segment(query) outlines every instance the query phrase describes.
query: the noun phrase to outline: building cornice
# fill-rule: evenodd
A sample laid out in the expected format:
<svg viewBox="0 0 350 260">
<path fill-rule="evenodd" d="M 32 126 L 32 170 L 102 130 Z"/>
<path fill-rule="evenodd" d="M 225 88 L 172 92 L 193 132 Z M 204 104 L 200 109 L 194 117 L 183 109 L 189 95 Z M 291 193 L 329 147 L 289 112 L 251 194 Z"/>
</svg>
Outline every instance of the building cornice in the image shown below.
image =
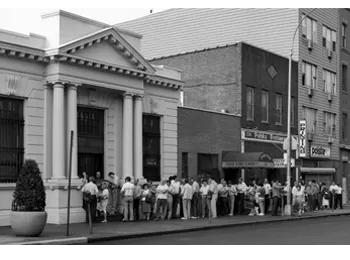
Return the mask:
<svg viewBox="0 0 350 260">
<path fill-rule="evenodd" d="M 17 57 L 23 59 L 32 60 L 40 62 L 45 62 L 45 54 L 44 50 L 42 50 L 34 48 L 24 46 L 15 44 L 11 44 L 4 42 L 0 41 L 0 55 L 4 55 L 8 56 Z"/>
<path fill-rule="evenodd" d="M 166 87 L 178 90 L 179 89 L 181 89 L 184 85 L 185 83 L 182 81 L 172 79 L 154 75 L 152 75 L 148 77 L 146 81 L 148 84 L 157 86 L 162 87 Z"/>
</svg>

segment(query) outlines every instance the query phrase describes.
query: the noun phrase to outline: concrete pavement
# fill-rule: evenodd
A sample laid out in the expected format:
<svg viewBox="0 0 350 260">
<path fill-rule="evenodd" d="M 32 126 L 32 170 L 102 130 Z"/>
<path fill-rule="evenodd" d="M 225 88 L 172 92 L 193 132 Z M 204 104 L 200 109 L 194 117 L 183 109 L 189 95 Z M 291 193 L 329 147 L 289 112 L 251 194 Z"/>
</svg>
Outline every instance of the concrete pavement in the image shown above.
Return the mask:
<svg viewBox="0 0 350 260">
<path fill-rule="evenodd" d="M 72 224 L 70 228 L 72 234 L 68 237 L 65 236 L 66 229 L 66 225 L 56 225 L 48 224 L 40 237 L 36 238 L 15 237 L 10 227 L 0 227 L 0 244 L 26 244 L 30 243 L 39 244 L 83 244 L 100 241 L 117 240 L 139 237 L 146 237 L 160 235 L 213 229 L 256 224 L 264 224 L 273 222 L 294 221 L 305 219 L 312 219 L 343 215 L 350 215 L 350 207 L 345 206 L 343 210 L 336 210 L 333 212 L 329 210 L 323 211 L 316 211 L 311 213 L 307 213 L 301 217 L 294 216 L 286 217 L 278 216 L 274 217 L 269 215 L 261 217 L 259 216 L 241 216 L 225 217 L 214 219 L 209 223 L 208 219 L 188 220 L 185 221 L 181 220 L 159 221 L 122 222 L 118 222 L 98 223 L 93 225 L 93 234 L 89 234 L 88 225 L 84 223 Z"/>
</svg>

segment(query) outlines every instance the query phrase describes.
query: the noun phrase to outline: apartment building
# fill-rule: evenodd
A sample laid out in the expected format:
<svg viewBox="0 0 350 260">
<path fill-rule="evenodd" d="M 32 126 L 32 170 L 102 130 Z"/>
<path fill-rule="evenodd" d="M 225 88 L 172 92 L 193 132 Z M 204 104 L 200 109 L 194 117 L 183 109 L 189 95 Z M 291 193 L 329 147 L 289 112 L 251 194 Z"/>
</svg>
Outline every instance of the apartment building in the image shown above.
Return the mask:
<svg viewBox="0 0 350 260">
<path fill-rule="evenodd" d="M 294 44 L 294 52 L 293 59 L 298 62 L 298 122 L 302 124 L 302 128 L 299 134 L 301 138 L 299 155 L 301 159 L 301 166 L 295 174 L 307 180 L 325 181 L 328 185 L 332 180 L 340 181 L 342 174 L 340 164 L 339 137 L 340 107 L 339 63 L 340 43 L 339 9 L 311 9 L 303 8 L 301 9 L 172 9 L 116 25 L 119 27 L 134 31 L 143 35 L 142 53 L 146 58 L 151 59 L 213 47 L 220 45 L 231 44 L 238 41 L 244 41 L 284 56 L 288 56 L 292 45 L 293 36 L 302 18 L 312 10 L 308 17 L 304 19 L 297 32 Z"/>
</svg>

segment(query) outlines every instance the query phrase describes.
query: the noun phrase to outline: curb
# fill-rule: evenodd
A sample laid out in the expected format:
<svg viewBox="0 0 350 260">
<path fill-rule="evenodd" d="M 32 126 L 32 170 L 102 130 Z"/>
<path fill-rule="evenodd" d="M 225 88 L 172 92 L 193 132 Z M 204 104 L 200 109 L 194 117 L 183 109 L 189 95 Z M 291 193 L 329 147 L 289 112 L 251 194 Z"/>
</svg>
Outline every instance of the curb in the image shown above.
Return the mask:
<svg viewBox="0 0 350 260">
<path fill-rule="evenodd" d="M 194 227 L 183 229 L 173 230 L 159 231 L 147 233 L 139 233 L 127 235 L 113 235 L 96 237 L 90 236 L 92 237 L 87 237 L 87 243 L 104 242 L 114 240 L 120 240 L 138 238 L 155 236 L 172 234 L 176 234 L 190 232 L 206 230 L 218 229 L 230 227 L 241 226 L 255 225 L 279 222 L 296 221 L 300 220 L 315 219 L 330 217 L 345 216 L 350 215 L 350 213 L 338 213 L 340 214 L 326 215 L 314 216 L 294 217 L 277 219 L 261 221 L 255 221 L 239 223 L 235 223 L 210 226 Z"/>
<path fill-rule="evenodd" d="M 79 237 L 75 238 L 71 238 L 59 239 L 50 240 L 32 241 L 28 242 L 10 243 L 6 245 L 70 245 L 87 244 L 88 242 L 88 241 L 87 237 Z"/>
</svg>

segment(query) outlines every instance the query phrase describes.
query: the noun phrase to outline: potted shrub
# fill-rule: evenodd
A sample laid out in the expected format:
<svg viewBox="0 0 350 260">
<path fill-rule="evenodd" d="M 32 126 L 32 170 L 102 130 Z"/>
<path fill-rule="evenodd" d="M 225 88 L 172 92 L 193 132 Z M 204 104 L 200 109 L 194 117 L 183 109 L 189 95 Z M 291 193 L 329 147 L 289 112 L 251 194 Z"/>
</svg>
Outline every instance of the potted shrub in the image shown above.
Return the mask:
<svg viewBox="0 0 350 260">
<path fill-rule="evenodd" d="M 46 200 L 46 195 L 43 182 L 39 168 L 35 160 L 27 159 L 22 168 L 17 181 L 15 191 L 13 195 L 13 200 L 11 216 L 11 226 L 17 237 L 18 236 L 39 236 L 42 232 L 45 226 L 47 218 L 47 213 L 45 212 Z"/>
</svg>

